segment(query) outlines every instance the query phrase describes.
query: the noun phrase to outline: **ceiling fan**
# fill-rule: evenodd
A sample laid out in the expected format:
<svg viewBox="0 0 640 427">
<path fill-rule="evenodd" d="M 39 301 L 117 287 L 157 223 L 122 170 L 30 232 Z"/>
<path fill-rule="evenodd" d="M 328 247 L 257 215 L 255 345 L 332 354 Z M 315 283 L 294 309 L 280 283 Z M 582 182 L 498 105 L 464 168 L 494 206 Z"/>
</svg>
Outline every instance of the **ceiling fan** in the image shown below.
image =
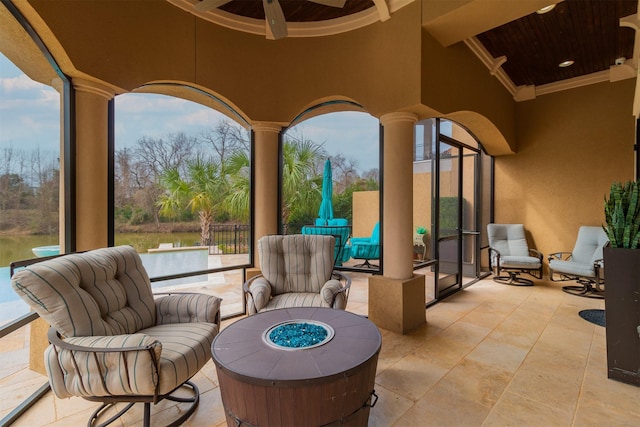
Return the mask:
<svg viewBox="0 0 640 427">
<path fill-rule="evenodd" d="M 284 14 L 278 0 L 262 0 L 265 14 L 265 19 L 274 39 L 278 39 L 286 37 L 288 33 L 286 21 Z M 230 0 L 202 0 L 194 6 L 195 10 L 202 12 L 210 11 L 232 1 Z M 342 8 L 346 2 L 346 0 L 307 0 L 309 1 L 327 6 Z"/>
</svg>

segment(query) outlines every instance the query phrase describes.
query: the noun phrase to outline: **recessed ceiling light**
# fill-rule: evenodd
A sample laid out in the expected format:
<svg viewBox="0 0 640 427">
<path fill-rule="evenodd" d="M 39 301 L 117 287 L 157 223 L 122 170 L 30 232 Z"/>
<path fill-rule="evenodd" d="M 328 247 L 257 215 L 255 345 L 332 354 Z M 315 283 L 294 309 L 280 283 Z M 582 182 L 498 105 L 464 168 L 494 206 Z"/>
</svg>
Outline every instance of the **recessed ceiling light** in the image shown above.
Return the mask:
<svg viewBox="0 0 640 427">
<path fill-rule="evenodd" d="M 567 60 L 558 64 L 558 66 L 563 68 L 568 67 L 574 64 L 574 61 L 572 60 Z"/>
<path fill-rule="evenodd" d="M 535 12 L 538 14 L 544 14 L 548 12 L 549 12 L 555 8 L 555 4 L 552 4 L 539 9 Z"/>
</svg>

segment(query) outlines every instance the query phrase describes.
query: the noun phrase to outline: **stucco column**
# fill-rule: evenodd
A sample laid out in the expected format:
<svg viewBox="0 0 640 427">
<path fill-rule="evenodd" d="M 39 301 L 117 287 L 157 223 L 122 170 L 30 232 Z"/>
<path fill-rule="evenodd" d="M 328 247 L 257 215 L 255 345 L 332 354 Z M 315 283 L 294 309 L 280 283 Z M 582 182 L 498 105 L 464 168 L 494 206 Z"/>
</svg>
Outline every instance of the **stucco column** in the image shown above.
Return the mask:
<svg viewBox="0 0 640 427">
<path fill-rule="evenodd" d="M 384 252 L 383 256 L 384 276 L 393 279 L 406 279 L 412 277 L 413 271 L 413 151 L 416 115 L 412 113 L 400 113 L 385 114 L 380 119 L 384 129 L 384 189 L 383 218 L 384 222 L 383 233 Z"/>
<path fill-rule="evenodd" d="M 283 127 L 275 123 L 267 122 L 259 122 L 251 124 L 255 134 L 254 155 L 254 171 L 255 175 L 254 190 L 254 234 L 255 238 L 253 252 L 254 250 L 256 266 L 259 266 L 257 247 L 257 242 L 260 237 L 278 233 L 278 212 L 280 208 L 278 204 L 278 137 Z"/>
<path fill-rule="evenodd" d="M 73 83 L 75 90 L 75 106 L 76 158 L 67 160 L 75 161 L 76 177 L 76 250 L 81 251 L 107 246 L 108 242 L 108 177 L 108 103 L 115 95 L 113 89 L 105 85 L 91 81 L 73 78 Z"/>
<path fill-rule="evenodd" d="M 414 125 L 418 118 L 414 113 L 397 112 L 383 115 L 380 120 L 384 128 L 384 166 L 383 175 L 384 179 L 383 210 L 383 276 L 371 276 L 369 280 L 369 294 L 368 313 L 370 320 L 380 327 L 398 333 L 407 333 L 425 323 L 425 279 L 423 275 L 414 275 L 413 267 L 413 167 Z"/>
</svg>

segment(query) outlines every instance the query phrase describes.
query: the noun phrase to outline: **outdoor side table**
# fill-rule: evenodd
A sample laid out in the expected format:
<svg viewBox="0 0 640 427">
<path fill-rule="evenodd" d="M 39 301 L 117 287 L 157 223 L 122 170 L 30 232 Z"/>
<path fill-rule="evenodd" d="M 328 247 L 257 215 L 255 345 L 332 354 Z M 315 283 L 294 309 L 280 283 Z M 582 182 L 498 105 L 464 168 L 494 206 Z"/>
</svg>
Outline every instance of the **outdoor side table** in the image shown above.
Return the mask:
<svg viewBox="0 0 640 427">
<path fill-rule="evenodd" d="M 370 409 L 377 399 L 374 388 L 378 355 L 381 347 L 381 335 L 376 326 L 365 317 L 341 310 L 308 307 L 280 309 L 261 313 L 244 318 L 228 326 L 217 335 L 212 344 L 212 355 L 216 368 L 228 426 L 246 425 L 255 426 L 307 426 L 336 425 L 367 426 Z M 281 325 L 311 324 L 329 328 L 326 342 L 306 348 L 284 348 L 269 341 L 270 331 L 277 331 Z"/>
</svg>

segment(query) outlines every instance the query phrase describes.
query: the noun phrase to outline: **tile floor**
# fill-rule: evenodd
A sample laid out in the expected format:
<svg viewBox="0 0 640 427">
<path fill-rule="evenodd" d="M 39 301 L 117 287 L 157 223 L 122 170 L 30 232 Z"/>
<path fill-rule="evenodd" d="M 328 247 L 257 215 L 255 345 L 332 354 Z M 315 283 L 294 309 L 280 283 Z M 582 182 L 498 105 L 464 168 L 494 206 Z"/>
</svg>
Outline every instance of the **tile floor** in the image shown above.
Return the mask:
<svg viewBox="0 0 640 427">
<path fill-rule="evenodd" d="M 606 355 L 605 330 L 578 317 L 578 311 L 588 308 L 604 308 L 603 301 L 572 296 L 562 292 L 560 284 L 540 281 L 533 287 L 513 287 L 484 280 L 426 310 L 427 324 L 405 336 L 382 330 L 383 342 L 378 364 L 375 389 L 379 399 L 369 416 L 369 426 L 640 426 L 640 388 L 606 379 Z M 58 400 L 49 393 L 19 419 L 13 426 L 83 426 L 96 404 L 78 398 Z M 214 364 L 210 362 L 194 379 L 201 392 L 201 405 L 185 426 L 223 426 L 225 422 Z M 364 278 L 355 278 L 348 308 L 352 312 L 366 314 L 367 282 Z M 0 400 L 13 398 L 24 384 L 9 377 L 0 382 Z M 173 404 L 160 403 L 154 421 L 164 421 L 180 410 Z M 141 413 L 138 409 L 112 425 L 140 426 Z M 32 373 L 24 382 L 42 382 L 42 377 Z"/>
</svg>

